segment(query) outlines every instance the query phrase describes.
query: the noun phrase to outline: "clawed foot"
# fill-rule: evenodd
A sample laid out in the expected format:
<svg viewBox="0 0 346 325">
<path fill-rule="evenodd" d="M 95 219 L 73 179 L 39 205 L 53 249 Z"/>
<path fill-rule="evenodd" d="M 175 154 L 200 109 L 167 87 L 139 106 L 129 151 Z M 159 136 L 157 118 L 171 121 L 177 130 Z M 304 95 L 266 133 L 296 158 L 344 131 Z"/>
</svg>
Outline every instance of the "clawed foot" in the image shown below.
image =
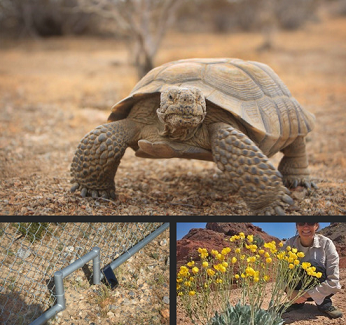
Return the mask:
<svg viewBox="0 0 346 325">
<path fill-rule="evenodd" d="M 283 184 L 288 188 L 295 188 L 299 186 L 302 186 L 310 190 L 313 188 L 316 189 L 318 188 L 316 184 L 309 179 L 304 178 L 300 178 L 291 176 L 284 176 L 283 179 Z"/>
<path fill-rule="evenodd" d="M 105 189 L 100 190 L 90 189 L 78 183 L 74 183 L 71 188 L 70 190 L 72 193 L 79 189 L 80 189 L 81 196 L 84 197 L 90 196 L 93 198 L 98 198 L 100 197 L 106 199 L 111 199 L 115 200 L 116 199 L 115 188 Z"/>
<path fill-rule="evenodd" d="M 258 215 L 267 215 L 265 216 L 272 215 L 285 215 L 284 207 L 288 206 L 289 205 L 293 205 L 294 202 L 292 198 L 289 196 L 290 192 L 287 188 L 282 188 L 279 192 L 279 193 L 276 199 L 270 204 L 264 208 L 256 210 L 255 213 Z"/>
</svg>

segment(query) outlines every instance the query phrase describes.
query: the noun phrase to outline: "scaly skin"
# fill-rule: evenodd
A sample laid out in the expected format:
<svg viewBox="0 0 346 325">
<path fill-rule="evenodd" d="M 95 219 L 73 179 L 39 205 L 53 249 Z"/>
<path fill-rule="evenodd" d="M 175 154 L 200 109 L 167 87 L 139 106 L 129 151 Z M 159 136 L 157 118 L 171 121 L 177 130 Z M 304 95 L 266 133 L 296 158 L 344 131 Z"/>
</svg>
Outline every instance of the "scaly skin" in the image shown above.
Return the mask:
<svg viewBox="0 0 346 325">
<path fill-rule="evenodd" d="M 286 187 L 290 188 L 294 188 L 300 185 L 310 189 L 311 187 L 318 188 L 310 179 L 310 175 L 308 167 L 308 161 L 306 151 L 305 138 L 298 137 L 294 142 L 282 150 L 284 156 L 280 162 L 278 169 L 283 175 L 283 183 Z"/>
<path fill-rule="evenodd" d="M 126 149 L 138 131 L 136 123 L 126 119 L 119 121 L 110 123 L 99 126 L 87 134 L 80 142 L 75 153 L 71 167 L 72 184 L 71 191 L 73 192 L 80 188 L 82 197 L 90 195 L 95 198 L 101 196 L 105 198 L 110 197 L 116 199 L 114 178 L 121 159 L 124 154 Z"/>
<path fill-rule="evenodd" d="M 214 160 L 219 168 L 223 171 L 232 179 L 232 183 L 237 189 L 249 208 L 256 214 L 263 214 L 270 215 L 275 214 L 284 215 L 283 207 L 294 202 L 287 194 L 290 192 L 282 185 L 282 176 L 269 161 L 267 157 L 262 152 L 245 134 L 225 123 L 216 123 L 209 126 L 211 136 L 212 150 Z"/>
</svg>

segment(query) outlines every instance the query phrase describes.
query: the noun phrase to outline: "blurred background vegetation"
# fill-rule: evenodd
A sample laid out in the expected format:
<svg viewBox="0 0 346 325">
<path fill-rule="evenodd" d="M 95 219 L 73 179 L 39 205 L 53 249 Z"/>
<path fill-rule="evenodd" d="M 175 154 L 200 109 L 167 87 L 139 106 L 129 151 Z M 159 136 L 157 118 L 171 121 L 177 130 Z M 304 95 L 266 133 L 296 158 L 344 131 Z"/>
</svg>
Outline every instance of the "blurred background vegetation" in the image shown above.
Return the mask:
<svg viewBox="0 0 346 325">
<path fill-rule="evenodd" d="M 72 35 L 120 39 L 128 45 L 129 61 L 137 68 L 138 78 L 154 67 L 155 57 L 168 30 L 184 33 L 231 33 L 260 31 L 263 35 L 263 43 L 259 50 L 270 49 L 273 45 L 273 33 L 278 30 L 297 30 L 312 21 L 318 22 L 318 10 L 322 5 L 330 14 L 338 16 L 342 15 L 346 16 L 346 0 L 190 0 L 186 1 L 180 0 L 29 0 L 0 0 L 0 38 L 33 38 L 62 37 Z"/>
</svg>

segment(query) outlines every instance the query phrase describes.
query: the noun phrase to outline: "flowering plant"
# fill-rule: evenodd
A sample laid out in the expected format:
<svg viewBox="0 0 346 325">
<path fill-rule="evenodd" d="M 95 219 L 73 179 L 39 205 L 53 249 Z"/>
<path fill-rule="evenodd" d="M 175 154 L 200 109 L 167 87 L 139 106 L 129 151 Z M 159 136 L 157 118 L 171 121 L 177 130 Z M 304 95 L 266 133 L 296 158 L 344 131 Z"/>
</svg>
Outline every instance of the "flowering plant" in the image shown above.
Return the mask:
<svg viewBox="0 0 346 325">
<path fill-rule="evenodd" d="M 243 233 L 231 237 L 230 241 L 235 244 L 236 248 L 226 247 L 220 251 L 198 248 L 200 258 L 198 262 L 192 260 L 185 265 L 181 266 L 177 276 L 177 293 L 180 301 L 187 314 L 194 324 L 239 324 L 260 325 L 260 321 L 254 322 L 262 313 L 263 324 L 267 325 L 282 324 L 281 314 L 309 289 L 318 283 L 317 279 L 323 276 L 309 263 L 300 261 L 304 254 L 289 246 L 282 250 L 283 242 L 279 243 L 278 248 L 275 241 L 265 243 L 259 247 L 251 234 L 247 236 Z M 235 315 L 240 319 L 238 323 L 229 319 Z M 269 288 L 270 296 L 265 296 L 265 288 Z M 270 300 L 264 311 L 264 299 Z M 235 303 L 235 296 L 237 300 L 236 306 L 232 307 L 231 302 Z M 246 310 L 247 318 L 242 314 Z M 295 291 L 299 283 L 300 289 Z"/>
</svg>

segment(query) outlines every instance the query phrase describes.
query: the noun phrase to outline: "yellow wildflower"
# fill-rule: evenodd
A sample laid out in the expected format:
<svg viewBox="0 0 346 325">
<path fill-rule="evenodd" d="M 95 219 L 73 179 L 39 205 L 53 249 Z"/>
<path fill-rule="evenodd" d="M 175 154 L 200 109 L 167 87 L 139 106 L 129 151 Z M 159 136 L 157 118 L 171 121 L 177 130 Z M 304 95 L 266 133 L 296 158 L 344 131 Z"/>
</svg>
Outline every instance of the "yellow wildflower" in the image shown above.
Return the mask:
<svg viewBox="0 0 346 325">
<path fill-rule="evenodd" d="M 231 251 L 230 247 L 225 247 L 227 248 L 223 248 L 221 252 L 222 255 L 226 255 Z"/>
<path fill-rule="evenodd" d="M 202 259 L 204 259 L 209 255 L 207 249 L 203 248 L 198 248 L 198 252 L 199 252 Z"/>
<path fill-rule="evenodd" d="M 254 256 L 252 256 L 248 258 L 247 259 L 248 264 L 250 262 L 254 263 L 256 261 L 256 257 Z"/>
<path fill-rule="evenodd" d="M 192 270 L 193 273 L 196 274 L 199 272 L 199 271 L 198 267 L 193 267 Z"/>
<path fill-rule="evenodd" d="M 321 278 L 322 274 L 321 272 L 317 272 L 316 275 L 317 278 Z"/>
<path fill-rule="evenodd" d="M 251 243 L 252 243 L 254 239 L 253 240 L 253 235 L 248 235 L 247 238 L 248 242 Z"/>
<path fill-rule="evenodd" d="M 305 270 L 312 265 L 310 264 L 312 263 L 307 262 L 303 262 L 302 264 L 302 268 Z"/>
<path fill-rule="evenodd" d="M 248 266 L 245 270 L 247 276 L 254 276 L 255 274 L 255 270 L 253 268 L 249 267 Z"/>
</svg>

